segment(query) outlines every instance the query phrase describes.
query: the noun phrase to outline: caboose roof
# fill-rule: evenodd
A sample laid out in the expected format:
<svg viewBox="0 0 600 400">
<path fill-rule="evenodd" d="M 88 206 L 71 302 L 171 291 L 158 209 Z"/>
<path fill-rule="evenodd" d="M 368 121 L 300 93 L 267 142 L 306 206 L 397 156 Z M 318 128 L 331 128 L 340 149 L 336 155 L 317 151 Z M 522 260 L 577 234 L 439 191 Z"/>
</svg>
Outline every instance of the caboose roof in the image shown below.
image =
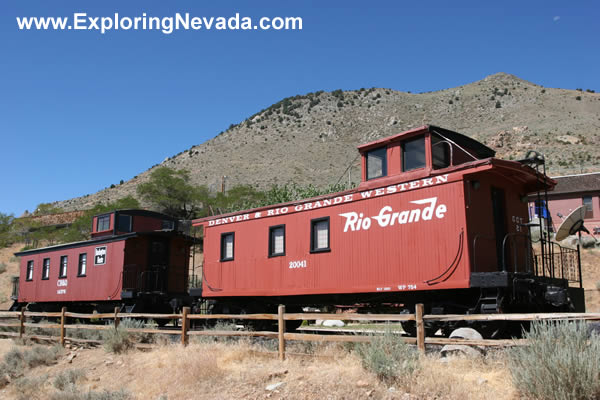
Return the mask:
<svg viewBox="0 0 600 400">
<path fill-rule="evenodd" d="M 358 150 L 362 153 L 368 150 L 382 146 L 412 136 L 429 131 L 430 132 L 437 133 L 446 138 L 454 142 L 460 146 L 466 148 L 475 153 L 476 157 L 480 159 L 494 157 L 495 155 L 495 151 L 481 143 L 471 138 L 456 132 L 433 125 L 425 125 L 420 127 L 368 143 L 358 146 Z"/>
<path fill-rule="evenodd" d="M 177 218 L 162 213 L 149 210 L 133 209 L 118 209 L 114 210 L 97 214 L 93 216 L 95 217 L 102 216 L 116 213 L 129 215 L 134 216 L 146 216 L 159 218 L 164 219 L 173 220 L 177 220 Z"/>
<path fill-rule="evenodd" d="M 84 241 L 74 242 L 39 248 L 13 253 L 16 256 L 23 256 L 52 251 L 83 247 L 112 242 L 122 241 L 130 238 L 144 236 L 154 236 L 173 235 L 173 230 L 166 230 L 164 231 L 140 232 L 134 232 L 113 236 L 101 237 Z M 180 235 L 184 236 L 190 240 L 195 240 L 194 238 L 186 235 Z"/>
</svg>

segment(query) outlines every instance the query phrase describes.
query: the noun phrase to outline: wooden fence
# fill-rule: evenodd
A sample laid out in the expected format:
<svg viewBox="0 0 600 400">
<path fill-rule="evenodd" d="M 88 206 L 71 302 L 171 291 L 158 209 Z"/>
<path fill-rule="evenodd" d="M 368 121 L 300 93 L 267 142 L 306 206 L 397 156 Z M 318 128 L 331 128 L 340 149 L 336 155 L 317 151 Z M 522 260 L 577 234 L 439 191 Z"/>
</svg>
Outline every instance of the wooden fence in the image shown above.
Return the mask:
<svg viewBox="0 0 600 400">
<path fill-rule="evenodd" d="M 278 306 L 278 314 L 244 314 L 240 315 L 222 314 L 192 314 L 189 307 L 184 307 L 181 314 L 120 313 L 118 307 L 111 313 L 84 314 L 69 312 L 64 308 L 59 312 L 30 312 L 23 310 L 19 312 L 0 312 L 0 319 L 19 319 L 16 323 L 0 323 L 0 327 L 18 328 L 16 332 L 0 331 L 0 336 L 4 336 L 57 341 L 64 346 L 66 341 L 99 343 L 97 340 L 82 339 L 66 336 L 66 329 L 108 330 L 117 328 L 122 318 L 156 319 L 181 321 L 178 329 L 128 328 L 128 332 L 155 334 L 178 335 L 182 344 L 187 346 L 190 336 L 252 336 L 276 338 L 279 344 L 279 359 L 285 360 L 285 340 L 340 342 L 370 342 L 374 336 L 366 330 L 364 335 L 329 335 L 285 332 L 285 321 L 296 320 L 327 320 L 397 322 L 415 321 L 416 325 L 416 337 L 403 337 L 398 339 L 410 344 L 416 344 L 421 352 L 425 352 L 427 344 L 445 345 L 450 344 L 458 344 L 482 346 L 511 346 L 527 344 L 524 339 L 499 340 L 495 339 L 469 340 L 425 336 L 425 322 L 430 321 L 523 321 L 556 320 L 577 320 L 600 321 L 600 313 L 563 313 L 507 314 L 447 315 L 424 315 L 422 304 L 418 304 L 415 314 L 359 314 L 285 313 L 285 305 Z M 278 327 L 278 332 L 262 331 L 238 331 L 190 330 L 191 321 L 209 319 L 250 320 L 276 320 Z M 25 335 L 26 328 L 59 329 L 59 336 L 36 335 Z M 67 324 L 67 318 L 82 320 L 111 320 L 114 326 L 93 324 Z M 27 322 L 27 318 L 52 318 L 60 323 L 40 323 Z"/>
</svg>

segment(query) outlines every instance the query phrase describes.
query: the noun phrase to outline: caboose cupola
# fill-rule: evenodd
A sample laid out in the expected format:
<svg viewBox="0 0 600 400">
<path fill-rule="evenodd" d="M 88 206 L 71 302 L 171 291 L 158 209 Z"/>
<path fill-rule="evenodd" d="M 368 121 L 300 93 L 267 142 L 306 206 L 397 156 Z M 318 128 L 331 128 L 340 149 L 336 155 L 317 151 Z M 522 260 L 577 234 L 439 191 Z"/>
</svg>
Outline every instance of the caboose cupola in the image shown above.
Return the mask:
<svg viewBox="0 0 600 400">
<path fill-rule="evenodd" d="M 447 168 L 485 158 L 494 157 L 495 151 L 478 142 L 461 134 L 431 125 L 427 125 L 410 131 L 359 146 L 358 149 L 362 158 L 362 180 L 361 187 L 369 186 L 375 181 L 377 186 L 383 184 L 388 180 L 412 180 L 434 175 Z"/>
</svg>

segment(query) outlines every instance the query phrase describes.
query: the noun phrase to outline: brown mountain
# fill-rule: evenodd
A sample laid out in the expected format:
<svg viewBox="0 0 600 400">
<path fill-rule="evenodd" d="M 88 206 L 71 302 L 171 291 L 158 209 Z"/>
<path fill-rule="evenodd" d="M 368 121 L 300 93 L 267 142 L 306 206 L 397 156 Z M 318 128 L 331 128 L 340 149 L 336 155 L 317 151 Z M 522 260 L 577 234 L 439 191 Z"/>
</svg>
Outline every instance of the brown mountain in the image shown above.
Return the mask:
<svg viewBox="0 0 600 400">
<path fill-rule="evenodd" d="M 289 182 L 304 184 L 326 185 L 340 180 L 357 182 L 360 178 L 356 145 L 426 124 L 433 124 L 466 134 L 496 149 L 500 158 L 516 159 L 524 156 L 527 150 L 534 149 L 545 153 L 551 176 L 600 170 L 600 94 L 589 91 L 546 88 L 505 73 L 498 73 L 476 82 L 455 88 L 426 93 L 414 94 L 379 88 L 313 93 L 287 98 L 200 145 L 194 146 L 158 164 L 174 168 L 190 170 L 194 183 L 207 185 L 214 190 L 219 190 L 224 175 L 226 188 L 236 184 L 252 184 L 264 188 Z M 87 208 L 99 201 L 111 201 L 135 192 L 136 185 L 148 178 L 151 168 L 130 181 L 94 194 L 54 203 L 66 210 Z"/>
</svg>

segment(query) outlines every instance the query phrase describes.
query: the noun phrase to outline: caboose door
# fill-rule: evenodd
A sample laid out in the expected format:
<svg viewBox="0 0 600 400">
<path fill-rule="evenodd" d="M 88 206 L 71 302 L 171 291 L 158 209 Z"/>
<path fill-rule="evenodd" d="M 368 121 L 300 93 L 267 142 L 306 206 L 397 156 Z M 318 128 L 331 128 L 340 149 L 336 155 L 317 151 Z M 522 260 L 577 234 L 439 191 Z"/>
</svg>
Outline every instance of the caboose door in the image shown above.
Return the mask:
<svg viewBox="0 0 600 400">
<path fill-rule="evenodd" d="M 496 247 L 497 265 L 499 271 L 503 270 L 504 259 L 503 255 L 504 251 L 504 247 L 503 242 L 506 235 L 506 220 L 505 197 L 504 190 L 498 188 L 492 187 L 491 190 L 493 219 Z"/>
<path fill-rule="evenodd" d="M 155 292 L 153 291 L 165 292 L 167 287 L 167 271 L 169 263 L 169 240 L 161 238 L 153 238 L 150 240 L 148 265 L 145 282 L 147 291 Z"/>
</svg>

